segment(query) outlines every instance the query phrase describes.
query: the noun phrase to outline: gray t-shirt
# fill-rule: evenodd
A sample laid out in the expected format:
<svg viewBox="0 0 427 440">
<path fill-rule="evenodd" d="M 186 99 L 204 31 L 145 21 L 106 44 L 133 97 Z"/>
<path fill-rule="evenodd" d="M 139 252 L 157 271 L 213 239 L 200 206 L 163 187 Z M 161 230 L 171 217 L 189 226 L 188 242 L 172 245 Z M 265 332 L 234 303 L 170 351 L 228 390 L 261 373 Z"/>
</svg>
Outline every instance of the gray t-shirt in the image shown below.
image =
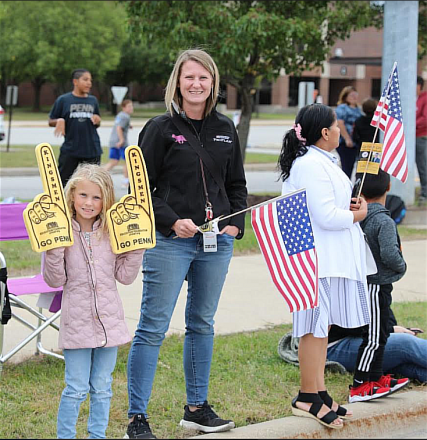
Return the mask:
<svg viewBox="0 0 427 440">
<path fill-rule="evenodd" d="M 116 147 L 117 142 L 119 142 L 119 137 L 117 133 L 117 127 L 119 126 L 122 128 L 125 141 L 122 147 L 128 147 L 128 130 L 130 126 L 130 115 L 127 113 L 122 111 L 117 114 L 110 138 L 109 143 L 109 147 Z"/>
</svg>

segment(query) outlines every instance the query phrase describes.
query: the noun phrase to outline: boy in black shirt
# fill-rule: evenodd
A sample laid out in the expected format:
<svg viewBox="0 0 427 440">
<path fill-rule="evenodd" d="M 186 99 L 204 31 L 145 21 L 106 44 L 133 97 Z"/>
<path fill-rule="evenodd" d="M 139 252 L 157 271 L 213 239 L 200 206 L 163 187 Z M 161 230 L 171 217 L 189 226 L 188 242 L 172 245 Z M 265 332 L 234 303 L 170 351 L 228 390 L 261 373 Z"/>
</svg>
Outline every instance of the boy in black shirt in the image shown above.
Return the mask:
<svg viewBox="0 0 427 440">
<path fill-rule="evenodd" d="M 67 182 L 79 164 L 83 162 L 94 163 L 99 165 L 102 151 L 98 134 L 97 129 L 100 125 L 101 121 L 98 102 L 95 96 L 89 94 L 92 84 L 92 78 L 90 72 L 85 69 L 77 69 L 72 72 L 73 91 L 65 94 L 57 98 L 49 115 L 49 126 L 55 127 L 54 136 L 64 136 L 65 138 L 60 150 L 58 162 L 58 167 L 63 186 L 65 186 Z"/>
<path fill-rule="evenodd" d="M 376 131 L 376 127 L 370 125 L 371 121 L 376 109 L 378 102 L 372 98 L 368 98 L 363 101 L 362 105 L 363 115 L 356 119 L 352 135 L 355 146 L 359 151 L 363 142 L 374 142 L 379 142 L 379 132 L 378 130 L 374 141 L 374 136 Z"/>
</svg>

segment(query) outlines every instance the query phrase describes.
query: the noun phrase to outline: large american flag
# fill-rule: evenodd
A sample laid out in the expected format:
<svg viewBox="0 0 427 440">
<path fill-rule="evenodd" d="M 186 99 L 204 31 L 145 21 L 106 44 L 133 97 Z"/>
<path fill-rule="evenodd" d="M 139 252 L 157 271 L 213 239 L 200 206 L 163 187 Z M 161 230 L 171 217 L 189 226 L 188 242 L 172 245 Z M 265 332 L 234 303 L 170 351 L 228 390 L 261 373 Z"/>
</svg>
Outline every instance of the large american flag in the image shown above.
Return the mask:
<svg viewBox="0 0 427 440">
<path fill-rule="evenodd" d="M 372 126 L 378 127 L 384 132 L 383 151 L 380 166 L 383 170 L 405 183 L 408 176 L 408 166 L 403 126 L 397 66 L 397 63 L 395 63 L 373 117 L 371 123 Z"/>
<path fill-rule="evenodd" d="M 317 257 L 311 223 L 306 201 L 306 191 L 303 189 L 274 199 L 253 209 L 251 214 L 253 227 L 261 250 L 274 283 L 286 301 L 291 312 L 309 309 L 318 306 L 318 284 Z"/>
</svg>

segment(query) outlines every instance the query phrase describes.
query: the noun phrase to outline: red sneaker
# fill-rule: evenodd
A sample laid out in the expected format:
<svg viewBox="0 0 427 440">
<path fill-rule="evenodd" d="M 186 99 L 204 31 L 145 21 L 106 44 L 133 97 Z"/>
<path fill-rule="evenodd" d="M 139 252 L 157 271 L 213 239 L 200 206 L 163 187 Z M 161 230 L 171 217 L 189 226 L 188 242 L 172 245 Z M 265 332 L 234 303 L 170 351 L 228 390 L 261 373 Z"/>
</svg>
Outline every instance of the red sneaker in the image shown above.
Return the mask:
<svg viewBox="0 0 427 440">
<path fill-rule="evenodd" d="M 378 398 L 382 397 L 390 393 L 390 387 L 382 387 L 379 383 L 375 382 L 363 382 L 360 386 L 356 387 L 350 386 L 349 403 L 359 402 L 363 401 L 367 401 Z"/>
<path fill-rule="evenodd" d="M 392 375 L 388 374 L 390 375 L 383 375 L 378 381 L 379 384 L 383 387 L 390 388 L 390 393 L 392 393 L 406 386 L 409 382 L 409 378 L 405 378 L 397 379 L 393 378 Z"/>
</svg>

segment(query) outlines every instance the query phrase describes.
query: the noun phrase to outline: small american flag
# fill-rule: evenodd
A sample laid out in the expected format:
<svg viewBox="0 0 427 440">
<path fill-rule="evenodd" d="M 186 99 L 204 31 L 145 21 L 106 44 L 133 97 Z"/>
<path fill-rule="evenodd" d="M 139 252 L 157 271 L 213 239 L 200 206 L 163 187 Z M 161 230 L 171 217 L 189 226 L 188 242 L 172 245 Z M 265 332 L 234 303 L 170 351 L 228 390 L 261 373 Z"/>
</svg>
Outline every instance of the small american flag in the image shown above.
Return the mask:
<svg viewBox="0 0 427 440">
<path fill-rule="evenodd" d="M 405 183 L 408 176 L 408 166 L 402 118 L 402 114 L 398 76 L 397 63 L 395 63 L 373 117 L 371 123 L 372 126 L 378 127 L 384 132 L 383 149 L 380 168 Z"/>
<path fill-rule="evenodd" d="M 302 190 L 278 197 L 253 209 L 251 214 L 253 227 L 261 250 L 274 283 L 286 301 L 291 312 L 310 309 L 318 306 L 318 284 L 317 257 L 311 223 L 306 201 L 306 190 Z"/>
</svg>

